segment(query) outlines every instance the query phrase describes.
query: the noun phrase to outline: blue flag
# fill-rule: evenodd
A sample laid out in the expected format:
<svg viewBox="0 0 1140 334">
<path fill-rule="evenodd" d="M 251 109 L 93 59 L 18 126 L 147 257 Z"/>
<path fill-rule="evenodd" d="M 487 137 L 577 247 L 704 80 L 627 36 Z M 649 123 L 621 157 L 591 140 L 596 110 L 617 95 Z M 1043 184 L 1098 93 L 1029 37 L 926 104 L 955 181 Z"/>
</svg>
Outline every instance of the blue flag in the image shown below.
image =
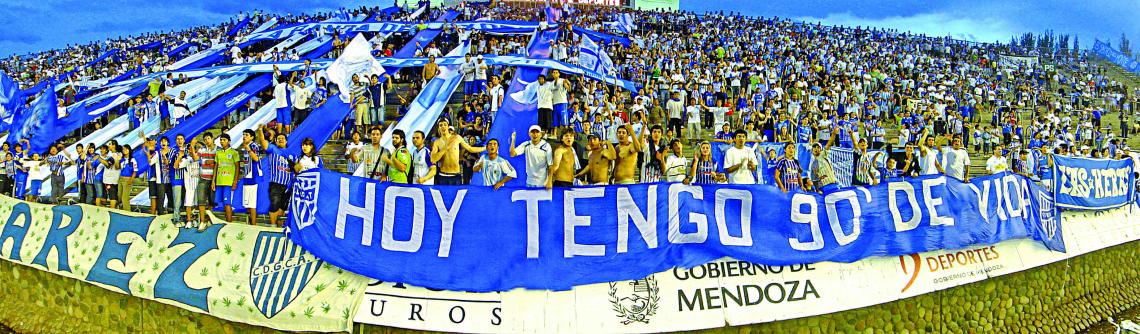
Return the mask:
<svg viewBox="0 0 1140 334">
<path fill-rule="evenodd" d="M 17 113 L 14 115 L 8 138 L 9 143 L 18 143 L 23 139 L 27 139 L 45 129 L 49 129 L 54 126 L 58 116 L 57 109 L 58 101 L 54 89 L 55 84 L 48 84 L 43 90 L 41 95 L 33 101 L 31 108 L 19 108 Z M 39 148 L 33 147 L 31 151 L 36 152 L 44 148 Z"/>
<path fill-rule="evenodd" d="M 1056 167 L 1053 184 L 1058 207 L 1087 210 L 1116 208 L 1131 203 L 1135 198 L 1135 185 L 1136 179 L 1133 170 L 1133 160 L 1129 158 L 1119 160 L 1067 157 L 1054 155 L 1053 159 Z"/>
</svg>

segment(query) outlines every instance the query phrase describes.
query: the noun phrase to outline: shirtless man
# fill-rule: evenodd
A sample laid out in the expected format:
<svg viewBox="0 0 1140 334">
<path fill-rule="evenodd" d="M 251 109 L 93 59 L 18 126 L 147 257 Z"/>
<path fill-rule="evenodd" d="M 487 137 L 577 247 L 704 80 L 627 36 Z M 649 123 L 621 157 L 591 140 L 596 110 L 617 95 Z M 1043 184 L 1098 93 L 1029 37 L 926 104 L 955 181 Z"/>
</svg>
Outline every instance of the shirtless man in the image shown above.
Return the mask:
<svg viewBox="0 0 1140 334">
<path fill-rule="evenodd" d="M 611 162 L 615 159 L 615 150 L 610 142 L 601 140 L 598 136 L 592 134 L 588 136 L 588 144 L 587 149 L 590 151 L 587 166 L 577 173 L 574 177 L 579 178 L 583 176 L 587 176 L 587 181 L 593 185 L 608 185 L 611 178 L 610 173 Z"/>
<path fill-rule="evenodd" d="M 575 174 L 577 157 L 572 146 L 574 141 L 575 135 L 574 131 L 563 131 L 561 138 L 561 146 L 554 150 L 552 169 L 555 178 L 548 180 L 547 188 L 556 187 L 572 187 Z"/>
<path fill-rule="evenodd" d="M 643 140 L 632 140 L 632 135 L 634 131 L 629 123 L 617 130 L 618 144 L 615 148 L 617 158 L 614 171 L 614 184 L 635 184 L 637 175 L 636 174 L 637 169 L 638 155 L 642 150 L 641 144 Z M 645 132 L 643 131 L 643 138 Z"/>
<path fill-rule="evenodd" d="M 485 151 L 485 147 L 474 147 L 468 144 L 466 140 L 451 129 L 449 123 L 445 120 L 441 120 L 438 124 L 438 129 L 439 137 L 434 143 L 430 153 L 432 163 L 438 166 L 438 173 L 435 177 L 435 185 L 462 185 L 462 170 L 459 164 L 459 149 L 461 148 L 471 153 L 481 153 Z"/>
</svg>

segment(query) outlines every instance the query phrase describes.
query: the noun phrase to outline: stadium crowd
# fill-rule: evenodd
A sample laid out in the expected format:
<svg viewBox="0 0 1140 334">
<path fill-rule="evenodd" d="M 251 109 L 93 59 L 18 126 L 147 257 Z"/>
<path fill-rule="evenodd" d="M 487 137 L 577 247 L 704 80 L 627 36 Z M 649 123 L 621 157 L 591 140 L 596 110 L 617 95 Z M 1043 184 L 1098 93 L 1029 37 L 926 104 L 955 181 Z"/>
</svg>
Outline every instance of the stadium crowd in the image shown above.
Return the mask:
<svg viewBox="0 0 1140 334">
<path fill-rule="evenodd" d="M 639 83 L 637 93 L 553 69 L 539 78 L 536 90 L 539 123 L 529 127 L 526 138 L 487 138 L 515 69 L 485 64 L 482 54 L 524 54 L 529 36 L 484 34 L 446 26 L 440 37 L 427 45 L 416 45 L 415 55 L 433 57 L 428 66 L 400 70 L 393 76 L 353 77 L 350 91 L 352 111 L 332 139 L 343 144 L 332 161 L 344 161 L 343 170 L 385 182 L 464 186 L 480 171 L 483 185 L 498 188 L 519 175 L 515 168 L 525 168 L 528 187 L 675 182 L 695 183 L 772 184 L 787 192 L 830 192 L 845 185 L 874 185 L 894 178 L 941 174 L 968 182 L 971 176 L 971 154 L 988 157 L 984 169 L 989 173 L 1012 171 L 1038 180 L 1051 180 L 1052 154 L 1114 159 L 1133 158 L 1123 140 L 1136 133 L 1137 90 L 1110 79 L 1081 53 L 1056 56 L 1048 66 L 1004 62 L 1002 57 L 1016 52 L 1007 46 L 971 43 L 884 30 L 836 27 L 719 13 L 654 12 L 584 6 L 563 9 L 566 16 L 559 39 L 551 45 L 551 58 L 576 64 L 582 37 L 571 32 L 570 24 L 603 31 L 615 13 L 630 13 L 637 24 L 628 47 L 616 42 L 602 46 L 613 60 L 616 76 Z M 286 152 L 288 134 L 339 91 L 323 73 L 306 69 L 291 73 L 275 71 L 272 84 L 224 121 L 227 129 L 260 108 L 265 101 L 278 101 L 277 117 L 270 125 L 244 131 L 240 139 L 212 130 L 192 138 L 145 137 L 146 161 L 132 161 L 132 148 L 115 144 L 79 147 L 80 156 L 68 156 L 62 143 L 47 151 L 29 154 L 26 144 L 0 146 L 0 190 L 24 198 L 22 183 L 53 182 L 52 201 L 63 197 L 61 169 L 69 165 L 79 166 L 81 202 L 128 209 L 134 182 L 148 184 L 151 214 L 175 213 L 178 222 L 204 229 L 207 211 L 229 199 L 240 184 L 247 197 L 241 201 L 251 223 L 257 223 L 256 179 L 269 178 L 270 224 L 281 225 L 295 172 L 320 166 L 338 170 L 340 165 L 325 163 L 317 150 L 324 144 L 305 137 L 300 157 Z M 461 66 L 463 103 L 447 108 L 432 131 L 392 132 L 392 151 L 380 144 L 385 129 L 405 114 L 423 86 L 441 72 L 434 60 L 466 39 L 473 43 Z M 171 38 L 211 45 L 234 41 L 205 41 L 206 36 L 223 35 L 231 23 L 164 35 L 149 35 L 2 61 L 0 68 L 34 78 L 64 73 L 111 47 L 123 48 Z M 170 77 L 152 82 L 149 90 L 131 101 L 122 113 L 141 121 L 153 116 L 177 122 L 177 115 L 193 115 L 193 109 L 164 115 L 163 108 L 185 108 L 185 97 L 168 97 L 162 92 L 187 80 Z M 535 4 L 500 2 L 490 8 L 467 6 L 458 20 L 479 18 L 536 21 L 543 19 Z M 155 51 L 145 51 L 78 72 L 94 77 L 112 77 L 142 64 L 168 64 L 170 59 Z M 300 58 L 261 43 L 228 52 L 231 63 Z M 411 34 L 370 35 L 374 57 L 390 56 L 410 39 Z M 277 16 L 279 24 L 323 20 L 337 13 L 310 16 Z M 333 33 L 334 56 L 346 47 L 349 37 Z M 513 166 L 503 155 L 525 155 L 525 166 Z M 804 162 L 798 151 L 806 146 L 813 158 Z M 351 14 L 371 15 L 380 9 L 361 8 Z M 152 166 L 146 175 L 136 173 L 138 163 Z M 225 205 L 225 221 L 233 221 L 231 206 Z M 1116 118 L 1120 128 L 1108 127 L 1107 119 Z M 396 109 L 396 118 L 389 118 L 389 105 Z M 839 162 L 835 151 L 850 155 Z M 317 87 L 304 87 L 307 76 Z M 438 18 L 438 7 L 427 15 Z"/>
</svg>

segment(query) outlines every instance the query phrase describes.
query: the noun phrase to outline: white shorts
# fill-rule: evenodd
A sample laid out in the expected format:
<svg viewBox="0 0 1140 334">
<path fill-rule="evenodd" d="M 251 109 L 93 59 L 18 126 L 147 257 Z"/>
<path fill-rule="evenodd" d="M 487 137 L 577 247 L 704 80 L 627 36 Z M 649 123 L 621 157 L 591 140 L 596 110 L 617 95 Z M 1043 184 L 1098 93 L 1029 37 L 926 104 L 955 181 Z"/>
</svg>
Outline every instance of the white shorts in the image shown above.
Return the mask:
<svg viewBox="0 0 1140 334">
<path fill-rule="evenodd" d="M 193 207 L 198 205 L 197 200 L 197 186 L 199 182 L 199 178 L 194 177 L 192 178 L 186 178 L 184 181 L 184 185 L 183 189 L 185 193 L 183 197 L 184 201 L 184 207 Z"/>
<path fill-rule="evenodd" d="M 243 187 L 242 206 L 247 209 L 257 209 L 258 187 L 255 183 L 254 185 L 244 185 Z"/>
</svg>

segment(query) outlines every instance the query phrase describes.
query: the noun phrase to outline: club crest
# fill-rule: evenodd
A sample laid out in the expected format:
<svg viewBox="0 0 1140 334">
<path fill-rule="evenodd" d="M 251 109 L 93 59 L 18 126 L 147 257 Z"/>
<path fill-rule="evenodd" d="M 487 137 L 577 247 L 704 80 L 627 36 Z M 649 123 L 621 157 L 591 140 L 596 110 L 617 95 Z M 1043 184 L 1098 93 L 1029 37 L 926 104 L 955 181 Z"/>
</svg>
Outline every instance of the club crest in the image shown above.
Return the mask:
<svg viewBox="0 0 1140 334">
<path fill-rule="evenodd" d="M 250 287 L 256 307 L 268 318 L 272 318 L 278 313 L 292 303 L 305 288 L 320 269 L 323 262 L 290 241 L 283 233 L 262 231 L 258 234 L 252 256 L 249 279 Z"/>
<path fill-rule="evenodd" d="M 609 282 L 609 293 L 612 309 L 617 317 L 623 319 L 621 324 L 626 325 L 637 322 L 649 324 L 650 318 L 657 313 L 659 301 L 659 289 L 653 275 L 642 279 L 623 282 Z"/>
<path fill-rule="evenodd" d="M 314 224 L 317 208 L 318 190 L 320 182 L 320 173 L 316 171 L 300 173 L 295 179 L 292 191 L 293 194 L 290 205 L 290 215 L 294 221 L 297 231 Z"/>
</svg>

